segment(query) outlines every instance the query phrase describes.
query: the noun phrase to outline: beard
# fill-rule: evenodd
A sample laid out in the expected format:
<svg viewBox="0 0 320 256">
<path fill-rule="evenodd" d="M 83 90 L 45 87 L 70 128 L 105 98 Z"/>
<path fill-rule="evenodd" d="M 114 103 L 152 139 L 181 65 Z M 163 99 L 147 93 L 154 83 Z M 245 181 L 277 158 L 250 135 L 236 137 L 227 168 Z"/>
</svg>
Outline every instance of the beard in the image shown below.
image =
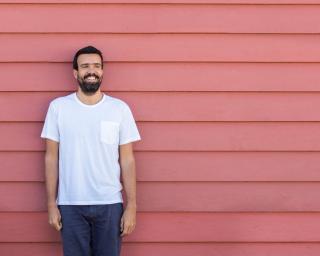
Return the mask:
<svg viewBox="0 0 320 256">
<path fill-rule="evenodd" d="M 102 80 L 102 76 L 100 77 L 95 74 L 88 74 L 81 78 L 78 74 L 77 79 L 77 80 L 82 92 L 86 95 L 92 95 L 96 93 L 100 87 Z M 97 78 L 97 81 L 95 82 L 87 82 L 85 79 L 90 76 L 93 76 Z"/>
</svg>

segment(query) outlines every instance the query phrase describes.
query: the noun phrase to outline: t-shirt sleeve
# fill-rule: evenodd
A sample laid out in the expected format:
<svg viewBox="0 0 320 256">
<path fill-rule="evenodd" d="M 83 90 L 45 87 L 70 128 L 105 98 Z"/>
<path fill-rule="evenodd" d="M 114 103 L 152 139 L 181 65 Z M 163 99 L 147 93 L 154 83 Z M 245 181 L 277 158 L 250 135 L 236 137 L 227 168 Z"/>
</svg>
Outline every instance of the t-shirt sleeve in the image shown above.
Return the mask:
<svg viewBox="0 0 320 256">
<path fill-rule="evenodd" d="M 41 138 L 45 138 L 53 140 L 57 142 L 59 142 L 59 138 L 58 119 L 57 111 L 55 108 L 54 104 L 51 102 L 48 109 L 44 124 L 41 134 Z"/>
<path fill-rule="evenodd" d="M 126 104 L 123 110 L 123 117 L 120 126 L 120 145 L 126 144 L 131 142 L 141 140 L 141 138 L 137 127 L 132 113 L 130 109 Z"/>
</svg>

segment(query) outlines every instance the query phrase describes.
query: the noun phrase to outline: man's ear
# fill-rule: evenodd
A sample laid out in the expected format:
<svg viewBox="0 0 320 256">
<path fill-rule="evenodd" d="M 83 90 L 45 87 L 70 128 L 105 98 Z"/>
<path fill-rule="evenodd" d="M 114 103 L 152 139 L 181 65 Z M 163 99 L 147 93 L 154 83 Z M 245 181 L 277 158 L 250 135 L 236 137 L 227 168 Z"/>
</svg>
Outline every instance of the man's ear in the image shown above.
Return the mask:
<svg viewBox="0 0 320 256">
<path fill-rule="evenodd" d="M 76 79 L 77 79 L 78 71 L 74 69 L 73 70 L 73 74 L 75 78 Z"/>
</svg>

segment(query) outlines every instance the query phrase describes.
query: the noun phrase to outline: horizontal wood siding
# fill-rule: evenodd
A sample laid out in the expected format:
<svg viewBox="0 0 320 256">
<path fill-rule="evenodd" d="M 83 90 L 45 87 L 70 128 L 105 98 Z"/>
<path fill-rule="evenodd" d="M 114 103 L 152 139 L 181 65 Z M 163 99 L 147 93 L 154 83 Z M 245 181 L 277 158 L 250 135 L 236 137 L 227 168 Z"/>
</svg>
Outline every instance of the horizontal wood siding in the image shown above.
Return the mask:
<svg viewBox="0 0 320 256">
<path fill-rule="evenodd" d="M 62 255 L 60 237 L 47 223 L 44 180 L 44 143 L 39 137 L 49 102 L 54 98 L 68 94 L 76 89 L 71 63 L 73 55 L 78 48 L 91 44 L 102 50 L 106 61 L 102 89 L 106 93 L 124 100 L 131 106 L 141 132 L 142 140 L 135 145 L 138 187 L 138 224 L 135 232 L 124 240 L 122 256 L 194 256 L 281 256 L 320 255 L 320 113 L 320 0 L 93 0 L 0 0 L 0 110 L 0 255 L 23 256 L 41 255 L 46 256 Z"/>
<path fill-rule="evenodd" d="M 154 256 L 170 255 L 179 256 L 192 256 L 197 254 L 204 256 L 227 256 L 235 254 L 241 256 L 254 256 L 258 254 L 262 256 L 277 255 L 281 253 L 283 255 L 299 256 L 303 255 L 314 256 L 318 256 L 320 249 L 319 244 L 313 243 L 253 243 L 251 244 L 246 242 L 240 243 L 181 243 L 177 242 L 173 243 L 142 243 L 123 242 L 122 256 L 133 256 L 148 255 L 151 251 Z M 0 252 L 4 254 L 21 255 L 27 256 L 42 255 L 55 256 L 59 255 L 61 248 L 60 244 L 56 243 L 1 243 Z"/>
</svg>

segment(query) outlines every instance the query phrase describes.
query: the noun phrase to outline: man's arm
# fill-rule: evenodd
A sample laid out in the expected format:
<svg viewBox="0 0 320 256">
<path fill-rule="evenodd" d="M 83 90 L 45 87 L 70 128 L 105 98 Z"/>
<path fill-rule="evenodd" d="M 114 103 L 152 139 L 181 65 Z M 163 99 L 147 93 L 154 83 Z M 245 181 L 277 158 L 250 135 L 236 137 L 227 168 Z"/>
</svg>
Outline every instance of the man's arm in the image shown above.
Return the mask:
<svg viewBox="0 0 320 256">
<path fill-rule="evenodd" d="M 49 224 L 59 231 L 62 227 L 61 222 L 61 216 L 58 208 L 56 204 L 56 200 L 58 183 L 58 161 L 59 143 L 50 139 L 46 139 L 45 167 L 45 176 L 47 196 L 47 200 Z"/>
<path fill-rule="evenodd" d="M 134 230 L 136 223 L 136 210 L 137 206 L 136 201 L 136 180 L 135 161 L 133 151 L 132 143 L 127 143 L 129 144 L 120 145 L 120 163 L 123 183 L 127 201 L 126 207 L 123 215 L 121 219 L 121 228 L 122 236 L 130 234 Z"/>
</svg>

